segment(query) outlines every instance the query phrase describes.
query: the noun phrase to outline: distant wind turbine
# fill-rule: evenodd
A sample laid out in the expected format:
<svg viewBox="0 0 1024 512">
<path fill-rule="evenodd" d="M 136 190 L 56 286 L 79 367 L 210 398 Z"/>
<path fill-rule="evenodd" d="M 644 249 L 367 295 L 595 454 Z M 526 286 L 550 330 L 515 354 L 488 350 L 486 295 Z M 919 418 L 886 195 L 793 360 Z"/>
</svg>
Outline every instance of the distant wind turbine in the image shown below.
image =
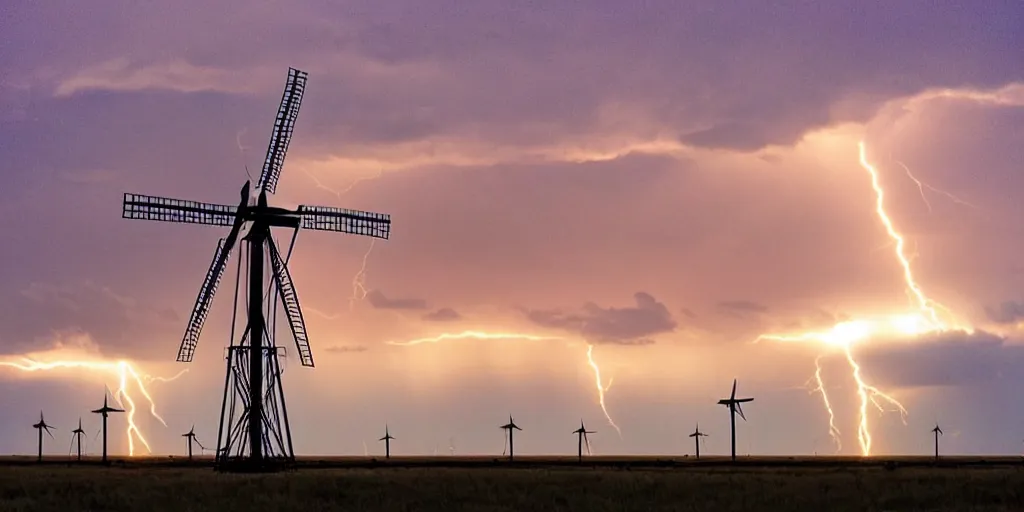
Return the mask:
<svg viewBox="0 0 1024 512">
<path fill-rule="evenodd" d="M 732 388 L 731 398 L 718 400 L 718 404 L 726 406 L 730 412 L 731 436 L 731 457 L 734 462 L 736 459 L 736 442 L 735 415 L 738 413 L 743 420 L 747 421 L 741 407 L 740 403 L 751 402 L 755 398 L 736 398 L 737 380 L 734 378 L 734 384 Z"/>
<path fill-rule="evenodd" d="M 77 460 L 81 462 L 82 456 L 82 444 L 81 439 L 85 432 L 82 427 L 81 418 L 79 418 L 78 428 L 72 431 L 73 436 L 72 443 L 72 447 L 77 440 Z M 70 453 L 70 446 L 69 448 L 69 455 Z"/>
<path fill-rule="evenodd" d="M 939 436 L 944 433 L 936 422 L 936 426 L 930 431 L 934 433 L 934 441 L 935 459 L 938 460 L 939 456 Z"/>
<path fill-rule="evenodd" d="M 700 445 L 703 440 L 700 438 L 709 436 L 708 434 L 701 432 L 699 428 L 699 423 L 697 423 L 694 432 L 688 435 L 688 437 L 694 438 L 695 444 L 695 456 L 698 461 L 700 457 Z"/>
<path fill-rule="evenodd" d="M 102 462 L 106 463 L 108 461 L 107 456 L 108 451 L 107 450 L 107 421 L 109 413 L 116 412 L 126 412 L 122 409 L 119 409 L 108 406 L 107 396 L 105 392 L 103 408 L 91 411 L 92 413 L 101 414 L 102 418 L 102 434 L 103 438 L 102 455 Z"/>
<path fill-rule="evenodd" d="M 200 446 L 201 450 L 205 450 L 205 447 L 196 439 L 196 435 L 194 432 L 194 424 L 191 429 L 186 433 L 181 436 L 187 438 L 188 457 L 191 462 L 193 459 L 193 450 L 192 446 L 193 442 L 194 442 Z"/>
<path fill-rule="evenodd" d="M 514 441 L 513 436 L 514 430 L 523 430 L 515 424 L 511 414 L 509 418 L 509 423 L 501 426 L 500 428 L 507 431 L 507 435 L 509 459 L 510 461 L 514 460 Z"/>
<path fill-rule="evenodd" d="M 379 439 L 378 441 L 384 441 L 386 450 L 386 459 L 390 459 L 390 441 L 395 438 L 389 434 L 388 427 L 386 423 L 385 432 L 385 436 Z"/>
<path fill-rule="evenodd" d="M 582 418 L 580 427 L 572 432 L 578 436 L 578 458 L 581 463 L 582 461 L 582 450 L 585 442 L 586 445 L 588 456 L 591 455 L 591 450 L 587 434 L 597 433 L 594 431 L 587 431 L 585 427 Z"/>
<path fill-rule="evenodd" d="M 39 422 L 33 425 L 33 428 L 37 429 L 38 433 L 38 462 L 42 462 L 43 442 L 43 431 L 45 430 L 48 435 L 53 439 L 53 436 L 49 429 L 55 429 L 55 428 L 45 423 L 42 410 L 40 413 L 40 418 Z"/>
</svg>

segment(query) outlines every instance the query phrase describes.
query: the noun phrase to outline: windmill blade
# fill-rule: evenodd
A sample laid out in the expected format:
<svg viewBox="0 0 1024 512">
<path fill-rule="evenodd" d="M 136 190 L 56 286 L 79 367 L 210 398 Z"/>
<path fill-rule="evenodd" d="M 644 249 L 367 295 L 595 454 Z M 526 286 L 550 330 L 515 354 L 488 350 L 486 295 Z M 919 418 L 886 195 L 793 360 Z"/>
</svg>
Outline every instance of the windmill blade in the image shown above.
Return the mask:
<svg viewBox="0 0 1024 512">
<path fill-rule="evenodd" d="M 129 193 L 125 193 L 123 200 L 123 210 L 122 217 L 128 219 L 134 219 L 222 226 L 232 226 L 237 213 L 238 207 L 225 205 Z"/>
<path fill-rule="evenodd" d="M 257 189 L 261 189 L 271 194 L 275 193 L 285 157 L 288 149 L 303 96 L 308 73 L 289 67 L 287 80 L 273 129 L 262 172 L 257 184 Z"/>
<path fill-rule="evenodd" d="M 45 426 L 43 427 L 47 434 L 53 439 L 55 439 L 53 435 L 50 430 L 53 429 L 55 430 L 55 427 L 47 426 Z"/>
<path fill-rule="evenodd" d="M 732 388 L 731 399 L 735 399 L 737 386 L 737 379 L 734 379 L 734 383 Z"/>
<path fill-rule="evenodd" d="M 267 239 L 270 250 L 272 269 L 280 297 L 295 340 L 301 364 L 307 367 L 313 367 L 314 364 L 302 313 L 294 286 L 287 268 L 282 259 L 273 238 L 271 237 Z"/>
<path fill-rule="evenodd" d="M 390 234 L 390 215 L 386 214 L 322 206 L 299 205 L 297 212 L 301 217 L 301 227 L 305 229 L 330 231 L 369 236 L 375 238 L 388 239 Z"/>
<path fill-rule="evenodd" d="M 508 437 L 509 433 L 511 430 L 506 428 L 504 438 L 504 443 L 502 455 L 503 457 L 506 453 L 508 448 Z"/>
<path fill-rule="evenodd" d="M 191 362 L 214 297 L 224 272 L 228 259 L 244 222 L 240 217 L 235 219 L 235 223 L 228 237 L 219 241 L 214 258 L 202 285 L 190 317 L 189 323 L 180 346 L 177 361 L 182 362 Z"/>
<path fill-rule="evenodd" d="M 745 415 L 744 415 L 741 404 L 737 402 L 735 406 L 737 411 L 743 420 L 746 421 Z"/>
<path fill-rule="evenodd" d="M 591 446 L 589 442 L 589 439 L 585 432 L 583 434 L 584 442 L 586 446 L 588 456 L 589 455 L 591 455 Z"/>
</svg>

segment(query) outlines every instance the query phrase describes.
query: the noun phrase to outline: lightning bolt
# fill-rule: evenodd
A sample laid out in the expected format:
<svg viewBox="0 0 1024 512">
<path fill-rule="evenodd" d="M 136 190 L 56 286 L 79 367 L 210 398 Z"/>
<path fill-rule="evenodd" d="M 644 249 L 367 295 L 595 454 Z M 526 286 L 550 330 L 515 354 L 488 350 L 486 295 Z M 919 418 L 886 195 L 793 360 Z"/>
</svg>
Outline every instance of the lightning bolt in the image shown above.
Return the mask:
<svg viewBox="0 0 1024 512">
<path fill-rule="evenodd" d="M 364 299 L 368 293 L 366 285 L 366 269 L 369 256 L 374 247 L 376 240 L 372 239 L 366 251 L 363 256 L 360 269 L 355 275 L 352 280 L 352 294 L 349 300 L 349 307 L 350 311 L 354 309 L 355 302 Z M 334 195 L 340 199 L 342 196 L 350 191 L 361 182 L 376 179 L 383 175 L 383 169 L 378 169 L 376 174 L 360 177 L 355 179 L 351 182 L 344 189 L 336 190 L 326 185 L 314 174 L 305 169 L 302 170 L 311 178 L 318 189 L 324 190 Z"/>
<path fill-rule="evenodd" d="M 564 339 L 559 337 L 541 336 L 519 333 L 491 332 L 468 330 L 457 333 L 445 333 L 432 337 L 419 338 L 405 341 L 387 341 L 386 344 L 401 346 L 412 346 L 422 344 L 434 344 L 448 340 L 478 339 L 483 340 L 511 340 L 515 339 L 535 341 L 556 340 Z M 593 356 L 594 345 L 587 343 L 586 357 L 588 366 L 592 369 L 595 380 L 595 386 L 600 407 L 607 421 L 617 432 L 621 439 L 621 429 L 614 421 L 608 411 L 605 399 L 605 394 L 610 389 L 612 382 L 611 378 L 607 385 L 603 384 L 600 372 L 600 368 Z"/>
<path fill-rule="evenodd" d="M 352 294 L 349 300 L 350 311 L 354 309 L 355 302 L 363 299 L 367 296 L 368 292 L 366 285 L 366 269 L 369 257 L 375 245 L 376 239 L 372 239 L 366 251 L 363 256 L 360 269 L 353 278 L 352 283 Z"/>
<path fill-rule="evenodd" d="M 899 161 L 895 162 L 904 169 L 908 177 L 918 186 L 921 197 L 930 213 L 932 210 L 931 205 L 926 196 L 925 191 L 926 188 L 931 191 L 945 196 L 955 203 L 972 208 L 977 209 L 979 208 L 975 205 L 964 200 L 963 200 L 949 192 L 936 188 L 922 181 L 915 177 L 907 165 Z"/>
<path fill-rule="evenodd" d="M 118 387 L 113 394 L 114 398 L 125 407 L 128 426 L 126 433 L 129 446 L 129 456 L 135 456 L 135 439 L 142 443 L 148 452 L 152 453 L 151 447 L 135 421 L 137 409 L 136 403 L 128 389 L 131 383 L 149 404 L 149 413 L 166 427 L 166 421 L 157 413 L 155 401 L 143 381 L 159 381 L 166 382 L 173 381 L 189 370 L 185 369 L 172 377 L 155 377 L 139 372 L 132 363 L 124 360 L 110 361 L 86 360 L 59 360 L 46 362 L 28 357 L 22 357 L 12 360 L 0 360 L 0 366 L 12 368 L 25 372 L 35 372 L 68 369 L 77 369 L 110 374 L 118 379 Z"/>
<path fill-rule="evenodd" d="M 830 347 L 841 347 L 855 384 L 859 401 L 857 431 L 862 455 L 870 456 L 873 441 L 868 416 L 868 408 L 873 405 L 880 413 L 885 411 L 885 405 L 893 406 L 900 414 L 905 425 L 907 411 L 899 401 L 867 382 L 853 353 L 852 345 L 882 334 L 905 336 L 917 336 L 928 333 L 953 329 L 970 332 L 970 328 L 958 325 L 947 307 L 928 297 L 915 279 L 911 265 L 911 259 L 906 255 L 906 240 L 895 226 L 885 207 L 885 192 L 881 184 L 877 169 L 867 160 L 865 143 L 861 140 L 858 144 L 859 165 L 868 173 L 875 196 L 875 213 L 895 247 L 894 252 L 901 269 L 907 295 L 916 306 L 916 312 L 910 313 L 852 320 L 837 323 L 829 330 L 817 332 L 813 331 L 794 334 L 763 334 L 754 341 L 767 340 L 789 342 L 818 342 Z M 818 385 L 815 391 L 820 393 L 829 416 L 830 434 L 838 444 L 839 432 L 834 423 L 835 416 L 823 382 L 819 355 L 816 361 L 816 371 L 815 375 Z"/>
<path fill-rule="evenodd" d="M 401 346 L 409 346 L 427 343 L 436 343 L 447 340 L 479 339 L 486 340 L 505 340 L 518 339 L 534 341 L 553 340 L 561 339 L 557 337 L 547 337 L 516 333 L 491 333 L 480 331 L 468 330 L 458 333 L 444 333 L 434 337 L 421 338 L 405 341 L 387 341 L 386 344 Z"/>
<path fill-rule="evenodd" d="M 815 371 L 814 378 L 818 386 L 812 390 L 812 393 L 817 392 L 821 394 L 823 402 L 829 417 L 829 433 L 833 441 L 836 445 L 836 453 L 842 451 L 841 434 L 835 423 L 835 415 L 826 391 L 822 375 L 821 360 L 822 356 L 819 355 L 815 360 Z"/>
<path fill-rule="evenodd" d="M 593 350 L 594 346 L 588 343 L 587 354 L 588 365 L 593 369 L 595 380 L 595 385 L 598 395 L 599 404 L 605 417 L 608 422 L 617 432 L 620 438 L 622 437 L 621 430 L 609 414 L 605 401 L 605 394 L 611 387 L 613 379 L 609 379 L 608 384 L 603 386 L 599 367 L 593 358 Z"/>
</svg>

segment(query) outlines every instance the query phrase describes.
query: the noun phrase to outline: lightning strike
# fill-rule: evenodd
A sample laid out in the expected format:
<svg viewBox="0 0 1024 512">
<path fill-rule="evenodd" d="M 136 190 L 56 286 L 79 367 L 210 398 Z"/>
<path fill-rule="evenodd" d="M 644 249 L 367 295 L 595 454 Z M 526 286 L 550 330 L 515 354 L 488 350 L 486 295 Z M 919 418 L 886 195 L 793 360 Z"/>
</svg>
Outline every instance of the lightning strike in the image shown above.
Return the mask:
<svg viewBox="0 0 1024 512">
<path fill-rule="evenodd" d="M 389 341 L 385 344 L 401 346 L 409 346 L 427 343 L 436 343 L 446 340 L 479 339 L 488 340 L 499 340 L 520 339 L 533 341 L 556 340 L 561 338 L 555 337 L 548 337 L 514 333 L 491 333 L 480 331 L 467 330 L 460 333 L 444 333 L 435 337 L 421 338 L 401 342 L 395 341 Z"/>
<path fill-rule="evenodd" d="M 468 330 L 458 333 L 444 333 L 433 337 L 421 338 L 405 341 L 389 341 L 385 344 L 400 346 L 410 346 L 428 343 L 434 344 L 447 340 L 479 339 L 484 340 L 506 340 L 517 339 L 534 341 L 557 340 L 564 339 L 559 337 L 540 336 L 516 333 L 494 333 L 479 331 Z M 593 356 L 593 345 L 588 342 L 586 356 L 588 366 L 593 370 L 595 381 L 595 386 L 600 407 L 607 421 L 616 431 L 620 437 L 622 436 L 620 427 L 616 424 L 608 411 L 605 399 L 606 392 L 610 389 L 613 379 L 609 379 L 608 384 L 603 384 L 600 372 L 600 368 Z"/>
<path fill-rule="evenodd" d="M 23 357 L 17 360 L 0 361 L 0 366 L 12 368 L 25 372 L 33 372 L 67 369 L 80 369 L 111 374 L 118 379 L 118 387 L 113 394 L 114 399 L 125 407 L 128 426 L 126 432 L 130 456 L 135 456 L 135 439 L 141 442 L 148 452 L 152 453 L 149 443 L 135 422 L 135 416 L 137 409 L 136 403 L 128 389 L 129 384 L 134 384 L 138 391 L 149 404 L 149 413 L 166 427 L 166 421 L 157 413 L 155 401 L 144 383 L 156 381 L 167 382 L 174 381 L 189 370 L 184 369 L 172 377 L 158 377 L 140 373 L 129 361 L 61 360 L 46 362 L 27 357 Z"/>
<path fill-rule="evenodd" d="M 610 388 L 612 384 L 612 379 L 609 380 L 607 385 L 603 385 L 599 367 L 593 358 L 593 350 L 594 346 L 588 343 L 587 354 L 588 364 L 593 370 L 595 378 L 595 385 L 597 392 L 599 404 L 605 417 L 608 422 L 616 431 L 621 439 L 622 435 L 621 431 L 608 412 L 605 402 L 605 394 Z"/>
<path fill-rule="evenodd" d="M 918 186 L 920 194 L 929 212 L 932 212 L 931 205 L 926 196 L 925 191 L 926 188 L 931 191 L 945 196 L 955 203 L 972 208 L 979 209 L 976 205 L 963 200 L 949 192 L 939 189 L 921 181 L 915 177 L 907 165 L 899 161 L 895 162 L 905 170 L 908 177 Z"/>
<path fill-rule="evenodd" d="M 369 257 L 374 247 L 376 241 L 374 238 L 370 243 L 366 251 L 363 256 L 360 269 L 353 278 L 352 283 L 352 294 L 349 300 L 350 311 L 354 309 L 355 302 L 363 299 L 367 296 L 368 292 L 366 285 L 366 269 Z"/>
<path fill-rule="evenodd" d="M 371 240 L 369 246 L 363 256 L 360 269 L 354 276 L 352 280 L 352 294 L 349 300 L 349 311 L 353 310 L 356 302 L 363 299 L 367 296 L 368 292 L 366 285 L 366 269 L 369 256 L 374 247 L 376 240 Z M 365 176 L 354 179 L 348 186 L 341 190 L 336 190 L 326 185 L 317 178 L 316 175 L 304 169 L 303 171 L 311 178 L 318 189 L 324 190 L 333 194 L 340 199 L 345 194 L 352 190 L 355 186 L 362 182 L 379 178 L 383 175 L 383 169 L 378 169 L 377 173 L 369 176 Z"/>
<path fill-rule="evenodd" d="M 867 160 L 864 141 L 858 143 L 859 164 L 868 173 L 875 196 L 875 213 L 894 247 L 894 253 L 902 271 L 906 291 L 910 300 L 916 307 L 916 313 L 897 314 L 839 322 L 826 331 L 811 331 L 794 334 L 763 334 L 754 341 L 767 340 L 786 342 L 817 342 L 829 347 L 840 347 L 856 384 L 857 396 L 859 401 L 857 426 L 858 440 L 862 455 L 870 456 L 873 441 L 868 418 L 868 408 L 873 405 L 879 412 L 885 412 L 885 405 L 891 406 L 900 413 L 902 421 L 906 424 L 907 410 L 899 401 L 867 382 L 853 353 L 853 345 L 880 335 L 910 337 L 953 329 L 971 332 L 970 328 L 959 325 L 948 308 L 927 296 L 914 276 L 911 264 L 912 258 L 907 256 L 905 239 L 895 226 L 885 208 L 885 192 L 880 182 L 879 174 L 873 165 Z M 835 415 L 824 386 L 819 356 L 815 362 L 816 367 L 815 378 L 818 385 L 815 391 L 820 393 L 829 416 L 829 432 L 838 445 L 839 431 L 835 424 Z M 915 178 L 907 169 L 908 174 L 921 188 L 923 198 L 924 184 Z"/>
<path fill-rule="evenodd" d="M 825 388 L 822 375 L 821 360 L 822 356 L 819 355 L 815 360 L 815 373 L 814 378 L 817 384 L 816 388 L 812 390 L 812 393 L 817 392 L 821 394 L 824 405 L 829 417 L 829 433 L 832 440 L 836 445 L 836 453 L 842 451 L 841 434 L 835 423 L 835 415 Z"/>
</svg>

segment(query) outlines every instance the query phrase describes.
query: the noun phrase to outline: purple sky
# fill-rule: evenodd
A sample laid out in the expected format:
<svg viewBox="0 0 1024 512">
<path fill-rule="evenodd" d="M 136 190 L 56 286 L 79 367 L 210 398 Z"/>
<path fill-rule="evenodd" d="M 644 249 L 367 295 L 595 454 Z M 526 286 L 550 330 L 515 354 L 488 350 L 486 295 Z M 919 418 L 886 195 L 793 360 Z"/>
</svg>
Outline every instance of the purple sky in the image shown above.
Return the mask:
<svg viewBox="0 0 1024 512">
<path fill-rule="evenodd" d="M 136 416 L 155 453 L 178 453 L 191 423 L 204 443 L 213 444 L 223 379 L 222 348 L 227 344 L 235 269 L 226 275 L 192 365 L 173 362 L 189 312 L 223 228 L 121 220 L 123 191 L 233 204 L 247 172 L 259 173 L 288 66 L 309 71 L 309 84 L 274 204 L 318 204 L 392 213 L 392 240 L 376 243 L 366 260 L 365 297 L 352 286 L 371 242 L 366 238 L 319 232 L 301 232 L 291 265 L 317 360 L 314 371 L 289 361 L 285 379 L 299 454 L 358 454 L 382 450 L 375 441 L 388 421 L 397 453 L 495 453 L 502 447 L 500 426 L 511 412 L 525 430 L 515 443 L 522 453 L 568 453 L 576 448 L 569 431 L 586 419 L 597 453 L 690 453 L 693 423 L 709 433 L 706 454 L 727 450 L 727 412 L 715 403 L 739 376 L 741 393 L 756 396 L 738 430 L 741 453 L 831 453 L 827 416 L 808 382 L 819 356 L 845 454 L 858 454 L 856 389 L 841 350 L 818 343 L 750 343 L 761 333 L 828 329 L 838 321 L 914 312 L 891 241 L 877 216 L 870 176 L 857 162 L 861 139 L 884 187 L 887 212 L 906 242 L 917 283 L 973 331 L 870 339 L 851 348 L 867 380 L 904 403 L 910 415 L 869 413 L 874 453 L 927 453 L 935 420 L 945 429 L 944 450 L 960 453 L 1020 453 L 1024 419 L 1013 403 L 1024 378 L 1020 323 L 1024 318 L 1022 201 L 1024 146 L 1024 9 L 1019 2 L 777 2 L 766 4 L 674 1 L 519 4 L 512 2 L 182 2 L 161 6 L 129 1 L 18 3 L 0 15 L 0 154 L 3 164 L 0 345 L 8 362 L 31 352 L 52 361 L 82 349 L 103 360 L 127 359 L 148 374 L 167 377 L 189 368 L 176 382 L 149 384 L 168 428 L 141 412 Z M 113 374 L 65 370 L 26 374 L 0 367 L 0 454 L 34 450 L 32 424 L 40 406 L 59 431 L 48 451 L 60 454 L 79 415 L 96 406 Z M 524 334 L 548 339 L 463 339 L 407 346 L 387 343 L 468 331 Z M 620 438 L 601 413 L 586 344 L 602 371 L 608 410 L 623 432 Z M 112 450 L 126 453 L 122 418 Z"/>
</svg>

